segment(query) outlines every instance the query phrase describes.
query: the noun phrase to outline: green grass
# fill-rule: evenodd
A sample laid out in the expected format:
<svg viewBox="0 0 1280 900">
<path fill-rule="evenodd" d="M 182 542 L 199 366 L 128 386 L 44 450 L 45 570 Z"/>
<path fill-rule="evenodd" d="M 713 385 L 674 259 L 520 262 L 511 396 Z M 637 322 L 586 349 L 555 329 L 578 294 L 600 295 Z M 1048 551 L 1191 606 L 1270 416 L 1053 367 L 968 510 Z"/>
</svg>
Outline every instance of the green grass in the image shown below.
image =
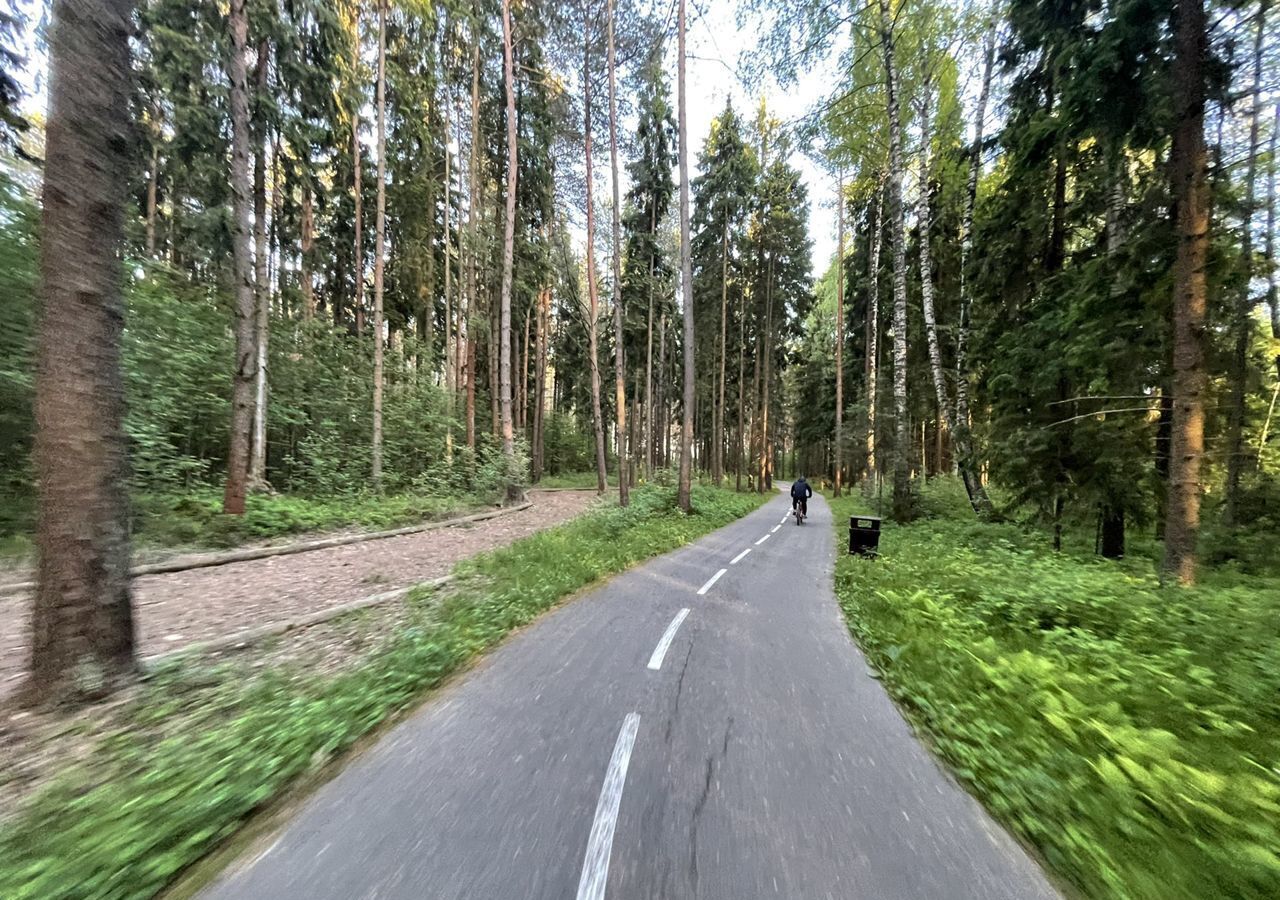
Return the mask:
<svg viewBox="0 0 1280 900">
<path fill-rule="evenodd" d="M 1044 536 L 1009 525 L 978 524 L 955 502 L 953 485 L 933 486 L 925 501 L 943 514 L 905 527 L 885 526 L 878 561 L 842 557 L 836 567 L 836 589 L 850 627 L 911 719 L 994 814 L 1040 849 L 1049 866 L 1082 896 L 1104 898 L 1280 897 L 1280 587 L 1278 579 L 1208 572 L 1203 586 L 1189 590 L 1158 585 L 1150 560 L 1139 556 L 1118 564 L 1048 550 Z M 837 524 L 865 508 L 859 498 L 834 501 Z"/>
<path fill-rule="evenodd" d="M 473 496 L 445 497 L 419 494 L 367 495 L 316 498 L 293 495 L 251 494 L 247 499 L 244 516 L 229 516 L 222 514 L 222 493 L 212 488 L 198 487 L 183 495 L 145 494 L 133 497 L 132 519 L 135 549 L 178 548 L 228 548 L 248 543 L 308 533 L 354 528 L 383 530 L 470 513 L 486 504 Z M 18 562 L 30 559 L 34 554 L 33 542 L 27 533 L 0 533 L 0 559 Z M 18 526 L 24 530 L 31 528 L 31 521 L 22 521 Z"/>
<path fill-rule="evenodd" d="M 198 489 L 182 496 L 146 495 L 134 499 L 135 541 L 142 546 L 181 546 L 230 547 L 250 541 L 358 526 L 374 530 L 390 529 L 423 521 L 450 517 L 481 505 L 475 498 L 404 494 L 314 498 L 286 495 L 253 494 L 248 497 L 244 516 L 222 515 L 222 493 L 208 489 Z"/>
<path fill-rule="evenodd" d="M 73 766 L 54 784 L 34 796 L 0 834 L 0 896 L 9 900 L 71 898 L 139 898 L 153 896 L 189 865 L 237 829 L 255 810 L 279 795 L 301 775 L 336 755 L 477 656 L 575 591 L 652 556 L 671 550 L 754 510 L 765 498 L 695 487 L 695 514 L 686 517 L 674 508 L 674 490 L 647 489 L 634 492 L 630 508 L 605 507 L 460 565 L 461 585 L 436 605 L 415 597 L 413 621 L 360 666 L 324 680 L 281 669 L 250 680 L 230 667 L 215 674 L 177 670 L 155 678 L 128 712 L 130 729 L 103 741 L 90 763 Z"/>
</svg>

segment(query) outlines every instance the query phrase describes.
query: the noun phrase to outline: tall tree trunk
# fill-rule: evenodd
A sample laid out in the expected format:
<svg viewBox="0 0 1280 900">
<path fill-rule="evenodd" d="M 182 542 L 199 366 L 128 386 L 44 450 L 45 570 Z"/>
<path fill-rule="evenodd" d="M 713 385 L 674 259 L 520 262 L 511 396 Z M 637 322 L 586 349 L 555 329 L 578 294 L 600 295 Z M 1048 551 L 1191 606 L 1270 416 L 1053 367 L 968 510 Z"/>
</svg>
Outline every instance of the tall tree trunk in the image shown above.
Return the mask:
<svg viewBox="0 0 1280 900">
<path fill-rule="evenodd" d="M 737 385 L 738 389 L 737 404 L 737 424 L 735 446 L 735 491 L 742 492 L 742 477 L 746 453 L 745 410 L 744 386 L 745 382 L 745 323 L 746 317 L 745 300 L 740 300 L 739 318 L 738 365 Z"/>
<path fill-rule="evenodd" d="M 584 141 L 586 181 L 586 206 L 589 357 L 598 493 L 603 494 L 607 488 L 606 475 L 606 453 L 603 421 L 601 407 L 601 382 L 598 353 L 598 285 L 595 261 L 594 187 L 592 153 L 592 121 L 590 55 L 590 5 L 584 3 L 583 43 Z"/>
<path fill-rule="evenodd" d="M 651 251 L 649 258 L 649 267 L 647 284 L 648 308 L 646 330 L 646 351 L 644 401 L 644 433 L 643 437 L 644 453 L 644 474 L 646 481 L 651 478 L 655 459 L 656 431 L 654 426 L 653 383 L 653 347 L 654 299 L 653 291 L 654 259 Z M 654 209 L 651 213 L 651 237 L 655 229 L 652 224 Z"/>
<path fill-rule="evenodd" d="M 843 360 L 844 324 L 844 192 L 843 169 L 838 177 L 837 199 L 836 300 L 835 355 L 836 378 L 835 396 L 834 497 L 841 497 L 843 476 Z"/>
<path fill-rule="evenodd" d="M 477 261 L 479 257 L 478 216 L 480 205 L 478 181 L 479 147 L 479 94 L 480 54 L 478 26 L 473 23 L 472 43 L 471 126 L 471 139 L 469 151 L 468 238 L 468 294 L 466 324 L 466 379 L 467 383 L 466 414 L 467 447 L 472 451 L 471 464 L 475 465 L 476 431 L 476 336 L 472 334 L 472 325 L 475 320 L 478 296 Z M 474 12 L 477 21 L 480 14 L 477 7 Z"/>
<path fill-rule="evenodd" d="M 606 0 L 608 31 L 607 39 L 611 170 L 613 201 L 612 211 L 613 281 L 612 289 L 615 342 L 615 418 L 618 467 L 619 502 L 621 506 L 628 506 L 630 481 L 628 470 L 628 454 L 626 445 L 627 427 L 627 405 L 625 387 L 625 363 L 624 320 L 621 291 L 621 227 L 620 218 L 621 204 L 618 157 L 616 68 L 615 49 L 615 22 L 616 16 L 614 0 Z"/>
<path fill-rule="evenodd" d="M 688 148 L 686 65 L 686 0 L 679 0 L 678 27 L 678 160 L 680 183 L 680 231 L 681 287 L 683 314 L 683 390 L 682 437 L 678 487 L 678 504 L 685 513 L 692 512 L 691 495 L 694 385 L 695 375 L 694 321 L 692 297 L 692 270 L 690 246 L 690 198 Z"/>
<path fill-rule="evenodd" d="M 451 173 L 451 154 L 447 139 L 450 131 L 449 102 L 442 103 L 444 119 L 443 133 L 445 137 L 443 193 L 444 267 L 444 295 L 445 307 L 443 345 L 443 383 L 448 400 L 449 422 L 446 428 L 446 442 L 450 457 L 452 452 L 452 418 L 454 402 L 452 332 L 453 305 L 452 300 L 452 263 L 453 245 L 451 227 L 452 192 Z M 431 362 L 433 378 L 435 373 L 435 362 L 430 345 L 427 350 Z M 422 314 L 431 316 L 430 302 Z"/>
<path fill-rule="evenodd" d="M 364 316 L 364 295 L 363 212 L 362 159 L 360 139 L 360 103 L 356 99 L 351 108 L 353 165 L 354 231 L 354 278 L 353 309 L 357 334 L 363 334 Z M 358 85 L 360 82 L 361 45 L 360 22 L 360 3 L 355 1 L 352 5 L 353 70 Z"/>
<path fill-rule="evenodd" d="M 109 692 L 134 673 L 134 628 L 131 609 L 127 441 L 125 433 L 121 349 L 124 314 L 121 261 L 129 158 L 130 38 L 133 4 L 127 0 L 54 0 L 49 36 L 50 71 L 41 249 L 42 305 L 37 346 L 35 463 L 38 495 L 38 576 L 32 614 L 32 654 L 24 698 L 33 703 L 51 704 Z"/>
<path fill-rule="evenodd" d="M 250 488 L 256 490 L 265 487 L 268 362 L 271 293 L 267 251 L 266 204 L 266 154 L 267 132 L 264 109 L 268 87 L 270 44 L 266 39 L 259 42 L 255 74 L 255 95 L 258 117 L 254 138 L 254 162 L 253 185 L 255 292 L 255 340 L 256 354 L 254 402 L 249 478 Z"/>
<path fill-rule="evenodd" d="M 670 428 L 667 410 L 667 400 L 668 368 L 666 352 L 666 317 L 664 312 L 659 315 L 659 376 L 656 383 L 656 393 L 657 427 L 655 453 L 655 459 L 661 468 L 669 468 L 669 452 L 668 454 Z"/>
<path fill-rule="evenodd" d="M 255 306 L 251 249 L 251 200 L 249 151 L 250 133 L 246 60 L 248 24 L 245 0 L 231 0 L 229 19 L 232 43 L 228 67 L 232 129 L 231 183 L 232 189 L 232 244 L 233 254 L 235 362 L 233 372 L 229 446 L 223 508 L 226 514 L 239 515 L 244 513 L 249 461 L 249 442 L 253 411 L 253 392 L 256 369 L 254 339 Z"/>
<path fill-rule="evenodd" d="M 518 426 L 528 439 L 529 421 L 528 411 L 529 403 L 530 342 L 537 302 L 536 295 L 525 315 L 523 347 L 523 352 L 520 356 L 521 376 L 521 382 L 518 406 Z"/>
<path fill-rule="evenodd" d="M 1174 271 L 1174 316 L 1173 421 L 1170 467 L 1170 483 L 1163 572 L 1185 585 L 1195 582 L 1201 496 L 1201 465 L 1204 448 L 1204 397 L 1207 380 L 1205 365 L 1206 296 L 1206 263 L 1209 239 L 1208 202 L 1206 178 L 1207 159 L 1204 136 L 1205 72 L 1207 37 L 1203 0 L 1179 0 L 1172 72 L 1174 109 L 1176 114 L 1171 157 L 1177 218 L 1178 243 Z"/>
<path fill-rule="evenodd" d="M 153 132 L 151 139 L 151 158 L 149 170 L 146 210 L 146 251 L 149 259 L 155 257 L 156 243 L 156 231 L 158 211 L 159 153 L 159 135 Z"/>
<path fill-rule="evenodd" d="M 879 0 L 881 41 L 884 57 L 890 142 L 889 200 L 894 259 L 894 365 L 895 441 L 893 497 L 893 514 L 897 521 L 907 521 L 912 517 L 913 505 L 909 475 L 911 444 L 907 397 L 907 315 L 905 214 L 902 193 L 902 125 L 899 105 L 897 70 L 889 0 Z"/>
<path fill-rule="evenodd" d="M 1267 225 L 1265 235 L 1265 257 L 1268 274 L 1267 301 L 1270 312 L 1272 338 L 1280 342 L 1280 292 L 1278 288 L 1280 274 L 1277 270 L 1277 263 L 1275 250 L 1276 216 L 1276 173 L 1280 163 L 1277 159 L 1277 139 L 1280 134 L 1280 102 L 1276 106 L 1269 144 L 1268 160 L 1269 166 L 1267 212 Z M 1278 379 L 1280 377 L 1280 351 L 1275 359 Z"/>
<path fill-rule="evenodd" d="M 758 491 L 763 492 L 771 488 L 772 447 L 770 433 L 770 389 L 772 377 L 772 359 L 773 353 L 772 328 L 774 263 L 771 257 L 766 264 L 765 303 L 766 308 L 763 333 L 763 352 L 760 399 L 760 446 Z"/>
<path fill-rule="evenodd" d="M 988 23 L 985 45 L 982 81 L 975 116 L 973 154 L 970 161 L 963 218 L 960 269 L 960 307 L 956 346 L 956 395 L 955 418 L 951 425 L 956 464 L 966 488 L 971 505 L 979 516 L 988 517 L 992 514 L 992 504 L 980 477 L 974 453 L 970 420 L 967 350 L 971 299 L 967 271 L 973 244 L 973 222 L 978 182 L 982 166 L 982 147 L 987 103 L 989 98 L 996 43 L 996 21 L 994 15 Z"/>
<path fill-rule="evenodd" d="M 374 491 L 381 490 L 383 446 L 383 353 L 384 341 L 383 306 L 385 238 L 385 159 L 386 155 L 385 114 L 386 0 L 379 0 L 378 11 L 379 34 L 376 109 L 378 158 L 377 169 L 376 216 L 376 248 L 374 279 L 373 340 L 373 409 L 371 463 L 371 474 Z"/>
<path fill-rule="evenodd" d="M 865 438 L 868 483 L 879 477 L 877 462 L 877 421 L 879 390 L 879 276 L 883 226 L 883 184 L 878 184 L 876 192 L 876 200 L 870 236 L 868 298 L 866 345 L 867 434 Z"/>
<path fill-rule="evenodd" d="M 532 480 L 535 484 L 540 481 L 544 466 L 544 449 L 543 442 L 545 395 L 546 388 L 547 338 L 548 324 L 545 319 L 549 316 L 551 288 L 545 288 L 539 293 L 536 317 L 536 348 L 535 391 L 533 412 L 532 457 Z"/>
<path fill-rule="evenodd" d="M 314 290 L 312 270 L 312 256 L 314 244 L 314 214 L 311 184 L 308 178 L 304 183 L 301 208 L 300 269 L 300 277 L 303 300 L 303 312 L 305 320 L 310 321 L 316 315 L 316 299 Z"/>
<path fill-rule="evenodd" d="M 506 125 L 507 163 L 502 280 L 500 308 L 500 390 L 502 446 L 506 464 L 506 500 L 509 505 L 524 501 L 524 493 L 515 455 L 512 407 L 512 384 L 511 351 L 512 347 L 511 298 L 513 283 L 513 257 L 518 169 L 517 146 L 517 132 L 510 0 L 503 0 L 502 8 L 503 22 L 504 76 L 506 99 Z"/>
<path fill-rule="evenodd" d="M 720 486 L 724 476 L 724 410 L 726 386 L 727 293 L 728 216 L 726 212 L 722 233 L 721 310 L 718 354 L 719 360 L 717 382 L 717 396 L 713 413 L 711 466 L 712 470 L 712 480 L 716 486 Z"/>
<path fill-rule="evenodd" d="M 1230 400 L 1227 434 L 1227 466 L 1223 520 L 1228 527 L 1237 526 L 1237 511 L 1241 477 L 1245 461 L 1244 427 L 1246 415 L 1246 396 L 1249 350 L 1254 324 L 1254 303 L 1251 291 L 1254 271 L 1253 218 L 1256 205 L 1256 178 L 1261 119 L 1263 47 L 1268 0 L 1262 0 L 1258 9 L 1255 35 L 1252 98 L 1245 181 L 1245 203 L 1241 253 L 1244 280 L 1235 309 L 1235 342 L 1230 367 Z"/>
<path fill-rule="evenodd" d="M 920 236 L 920 251 L 922 307 L 931 372 L 939 412 L 954 427 L 955 414 L 950 399 L 943 370 L 934 299 L 933 270 L 930 238 L 931 228 L 931 213 L 929 189 L 930 165 L 930 109 L 932 101 L 930 85 L 926 79 L 923 88 L 923 101 L 920 105 L 921 127 L 921 175 L 918 217 Z"/>
</svg>

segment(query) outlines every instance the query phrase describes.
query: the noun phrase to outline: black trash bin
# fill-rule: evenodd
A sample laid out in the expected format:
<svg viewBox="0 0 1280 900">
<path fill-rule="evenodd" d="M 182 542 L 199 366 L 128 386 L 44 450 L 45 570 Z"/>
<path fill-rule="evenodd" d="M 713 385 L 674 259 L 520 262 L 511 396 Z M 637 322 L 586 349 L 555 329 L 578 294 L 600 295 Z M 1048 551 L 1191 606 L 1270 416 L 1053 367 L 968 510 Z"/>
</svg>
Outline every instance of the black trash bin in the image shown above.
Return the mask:
<svg viewBox="0 0 1280 900">
<path fill-rule="evenodd" d="M 870 557 L 877 557 L 880 533 L 881 519 L 873 516 L 852 516 L 850 520 L 849 537 L 849 553 Z"/>
</svg>

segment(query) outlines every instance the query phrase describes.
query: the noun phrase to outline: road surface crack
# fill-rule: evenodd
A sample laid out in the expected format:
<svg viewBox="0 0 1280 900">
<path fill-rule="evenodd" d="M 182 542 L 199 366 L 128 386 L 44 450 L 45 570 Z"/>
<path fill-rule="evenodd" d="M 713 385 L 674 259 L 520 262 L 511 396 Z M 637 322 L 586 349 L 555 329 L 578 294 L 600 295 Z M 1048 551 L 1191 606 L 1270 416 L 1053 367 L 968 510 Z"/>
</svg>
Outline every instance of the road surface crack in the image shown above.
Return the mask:
<svg viewBox="0 0 1280 900">
<path fill-rule="evenodd" d="M 726 723 L 721 751 L 718 755 L 714 753 L 707 757 L 704 782 L 700 795 L 694 806 L 691 822 L 691 841 L 690 876 L 695 893 L 698 883 L 698 829 L 701 817 L 709 798 L 715 769 L 722 764 L 727 757 L 730 733 L 735 720 L 730 716 Z"/>
<path fill-rule="evenodd" d="M 678 677 L 677 690 L 673 708 L 671 714 L 668 718 L 665 733 L 665 743 L 670 744 L 675 720 L 678 716 L 684 681 L 695 641 L 691 640 Z"/>
</svg>

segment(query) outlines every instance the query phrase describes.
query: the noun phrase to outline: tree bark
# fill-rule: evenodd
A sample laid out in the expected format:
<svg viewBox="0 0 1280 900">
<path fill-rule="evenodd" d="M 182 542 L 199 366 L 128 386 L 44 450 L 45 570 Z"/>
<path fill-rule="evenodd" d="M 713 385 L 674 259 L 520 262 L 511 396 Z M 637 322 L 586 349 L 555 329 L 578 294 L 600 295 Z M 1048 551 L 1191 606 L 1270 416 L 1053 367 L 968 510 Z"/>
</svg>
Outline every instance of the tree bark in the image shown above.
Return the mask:
<svg viewBox="0 0 1280 900">
<path fill-rule="evenodd" d="M 360 140 L 360 104 L 357 99 L 352 105 L 351 113 L 352 127 L 354 226 L 354 256 L 353 273 L 354 279 L 353 310 L 357 335 L 363 333 L 364 313 L 363 295 L 364 289 L 363 222 L 362 154 Z M 353 73 L 357 86 L 360 82 L 361 45 L 360 24 L 360 6 L 357 2 L 352 4 Z"/>
<path fill-rule="evenodd" d="M 513 257 L 518 169 L 517 132 L 510 0 L 503 0 L 502 9 L 503 23 L 504 75 L 506 99 L 506 126 L 507 162 L 502 281 L 500 307 L 500 395 L 502 448 L 506 463 L 506 503 L 511 506 L 524 501 L 524 493 L 515 455 L 512 408 L 511 317 L 511 298 L 513 283 Z"/>
<path fill-rule="evenodd" d="M 378 11 L 379 42 L 378 49 L 376 100 L 378 160 L 377 167 L 376 220 L 376 249 L 374 279 L 373 338 L 373 408 L 371 460 L 371 477 L 374 490 L 381 491 L 383 456 L 383 363 L 384 337 L 383 309 L 386 199 L 385 194 L 386 166 L 385 107 L 386 0 L 379 0 Z"/>
<path fill-rule="evenodd" d="M 843 169 L 839 174 L 837 190 L 836 304 L 835 343 L 834 351 L 836 372 L 835 399 L 836 404 L 835 415 L 834 476 L 833 492 L 836 498 L 842 495 L 843 473 L 843 361 L 844 323 L 844 192 Z"/>
<path fill-rule="evenodd" d="M 742 491 L 742 477 L 746 453 L 745 410 L 744 388 L 745 382 L 745 324 L 746 316 L 745 303 L 740 303 L 739 320 L 738 388 L 737 405 L 737 425 L 735 445 L 735 491 Z"/>
<path fill-rule="evenodd" d="M 153 123 L 153 133 L 151 137 L 151 160 L 149 170 L 146 210 L 146 250 L 148 258 L 154 258 L 156 247 L 156 230 L 158 211 L 159 151 L 159 135 L 155 133 L 157 126 Z"/>
<path fill-rule="evenodd" d="M 721 309 L 718 354 L 717 395 L 713 412 L 711 460 L 712 480 L 717 486 L 721 485 L 724 474 L 723 454 L 724 450 L 724 414 L 726 369 L 727 297 L 727 284 L 728 222 L 727 210 L 722 233 Z"/>
<path fill-rule="evenodd" d="M 922 140 L 921 159 L 921 185 L 919 203 L 920 257 L 922 297 L 922 306 L 931 371 L 939 414 L 939 435 L 941 431 L 941 422 L 944 418 L 955 431 L 955 408 L 951 402 L 943 370 L 934 299 L 933 268 L 930 239 L 931 227 L 931 212 L 929 190 L 930 163 L 929 144 L 931 139 L 930 120 L 931 92 L 927 79 L 923 87 L 924 95 L 920 108 Z M 928 468 L 922 462 L 922 468 L 927 478 Z"/>
<path fill-rule="evenodd" d="M 443 135 L 445 136 L 443 193 L 444 267 L 444 299 L 445 305 L 442 370 L 444 387 L 448 400 L 449 422 L 446 428 L 446 441 L 450 457 L 452 452 L 452 417 L 454 405 L 452 333 L 453 306 L 452 301 L 452 263 L 453 245 L 451 227 L 452 192 L 451 173 L 451 153 L 448 146 L 448 137 L 450 130 L 449 105 L 447 101 L 441 104 L 444 117 Z M 431 363 L 433 379 L 436 369 L 433 348 L 429 345 L 426 349 Z M 431 317 L 430 298 L 428 307 L 420 314 Z"/>
<path fill-rule="evenodd" d="M 1280 165 L 1277 159 L 1277 139 L 1280 134 L 1280 104 L 1277 104 L 1269 142 L 1269 167 L 1267 211 L 1267 224 L 1265 242 L 1265 257 L 1268 273 L 1267 302 L 1270 313 L 1271 330 L 1273 339 L 1280 341 L 1280 293 L 1278 286 L 1280 275 L 1277 271 L 1277 263 L 1275 250 L 1276 216 L 1276 172 Z M 1275 364 L 1278 378 L 1280 378 L 1280 353 L 1276 353 Z"/>
<path fill-rule="evenodd" d="M 594 429 L 598 493 L 603 495 L 607 488 L 605 439 L 601 407 L 601 381 L 598 354 L 598 285 L 595 261 L 595 234 L 592 147 L 592 121 L 590 55 L 590 5 L 584 2 L 583 43 L 584 141 L 586 184 L 587 274 L 589 307 L 588 316 L 588 328 L 593 425 Z"/>
<path fill-rule="evenodd" d="M 464 322 L 467 332 L 465 374 L 467 384 L 466 403 L 466 439 L 468 448 L 472 451 L 471 464 L 475 463 L 474 453 L 476 446 L 476 398 L 475 394 L 476 366 L 476 339 L 470 332 L 477 304 L 478 214 L 479 205 L 478 188 L 479 141 L 479 95 L 480 55 L 478 26 L 473 23 L 472 44 L 471 125 L 471 140 L 469 152 L 468 249 L 468 288 L 467 313 Z"/>
<path fill-rule="evenodd" d="M 866 344 L 867 389 L 867 432 L 865 437 L 868 482 L 873 482 L 879 475 L 877 467 L 877 421 L 879 386 L 879 276 L 883 226 L 883 185 L 877 185 L 873 220 L 870 234 L 868 300 Z"/>
<path fill-rule="evenodd" d="M 985 43 L 982 82 L 975 114 L 973 154 L 970 161 L 963 218 L 960 269 L 960 306 L 956 345 L 956 391 L 955 414 L 951 427 L 956 466 L 962 477 L 971 506 L 981 517 L 990 517 L 993 511 L 991 502 L 977 470 L 970 423 L 967 347 L 971 301 L 967 271 L 973 244 L 973 222 L 977 188 L 982 166 L 982 147 L 987 104 L 989 98 L 996 44 L 996 21 L 993 15 L 988 24 Z"/>
<path fill-rule="evenodd" d="M 1165 531 L 1164 573 L 1187 585 L 1195 582 L 1201 496 L 1201 465 L 1204 449 L 1204 397 L 1207 380 L 1205 365 L 1206 296 L 1206 266 L 1209 222 L 1206 175 L 1207 159 L 1204 136 L 1205 72 L 1207 37 L 1203 0 L 1179 0 L 1172 71 L 1174 107 L 1176 118 L 1171 155 L 1178 241 L 1174 272 L 1174 318 L 1173 417 L 1168 514 Z"/>
<path fill-rule="evenodd" d="M 34 458 L 38 496 L 38 576 L 32 615 L 32 652 L 24 699 L 35 704 L 51 704 L 105 694 L 134 674 L 134 632 L 129 575 L 128 467 L 121 354 L 124 313 L 121 261 L 129 158 L 130 39 L 133 3 L 123 0 L 54 0 L 49 36 L 50 77 L 40 259 L 42 296 L 37 345 Z"/>
<path fill-rule="evenodd" d="M 225 514 L 239 515 L 244 513 L 249 469 L 249 444 L 252 421 L 256 368 L 254 340 L 255 305 L 251 251 L 251 200 L 249 151 L 250 133 L 246 60 L 248 24 L 245 0 L 231 0 L 229 18 L 232 43 L 228 66 L 232 128 L 231 184 L 232 190 L 232 228 L 235 356 L 233 372 L 229 446 L 223 508 Z"/>
<path fill-rule="evenodd" d="M 300 267 L 300 277 L 303 300 L 303 308 L 304 320 L 311 321 L 316 313 L 316 302 L 311 265 L 314 242 L 314 212 L 311 186 L 309 180 L 304 183 L 302 198 L 300 250 L 301 254 Z"/>
<path fill-rule="evenodd" d="M 265 487 L 268 366 L 271 291 L 268 261 L 266 215 L 266 155 L 267 129 L 263 108 L 268 88 L 270 43 L 264 39 L 258 45 L 255 75 L 255 95 L 258 117 L 254 139 L 253 205 L 254 210 L 255 338 L 256 356 L 253 417 L 249 477 L 249 487 L 255 491 Z"/>
<path fill-rule="evenodd" d="M 627 411 L 625 385 L 625 365 L 624 320 L 621 291 L 621 232 L 620 215 L 621 205 L 618 158 L 616 66 L 615 49 L 615 0 L 606 0 L 608 31 L 607 41 L 608 61 L 610 147 L 613 202 L 612 215 L 613 261 L 613 282 L 612 289 L 615 338 L 615 419 L 618 462 L 619 505 L 626 507 L 629 503 L 629 491 L 628 454 L 626 444 Z"/>
<path fill-rule="evenodd" d="M 894 365 L 895 439 L 893 498 L 893 514 L 897 521 L 907 521 L 912 517 L 913 505 L 909 475 L 911 444 L 907 398 L 907 301 L 905 243 L 905 215 L 902 194 L 902 126 L 898 93 L 899 87 L 889 4 L 888 0 L 878 0 L 880 11 L 880 29 L 886 75 L 886 86 L 890 142 L 889 198 L 894 259 Z"/>
<path fill-rule="evenodd" d="M 690 241 L 690 201 L 688 147 L 686 67 L 686 0 L 679 0 L 678 27 L 678 162 L 680 182 L 680 229 L 681 285 L 683 313 L 683 390 L 682 437 L 678 487 L 678 504 L 685 513 L 692 512 L 691 493 L 694 389 L 695 371 L 694 341 L 695 337 L 692 298 L 692 271 Z"/>
<path fill-rule="evenodd" d="M 651 252 L 649 259 L 649 267 L 647 284 L 648 308 L 646 330 L 646 350 L 644 404 L 644 430 L 643 437 L 645 466 L 643 471 L 647 481 L 651 478 L 655 462 L 656 431 L 654 426 L 653 383 L 653 347 L 654 299 L 653 290 L 654 260 Z M 651 213 L 651 236 L 656 230 L 652 224 L 656 207 Z"/>
<path fill-rule="evenodd" d="M 1227 433 L 1227 462 L 1223 522 L 1228 527 L 1236 526 L 1241 477 L 1245 462 L 1244 426 L 1246 417 L 1246 396 L 1249 350 L 1254 324 L 1254 304 L 1251 292 L 1254 270 L 1253 217 L 1256 206 L 1256 178 L 1261 119 L 1263 42 L 1268 1 L 1264 0 L 1259 5 L 1255 35 L 1252 91 L 1252 102 L 1249 114 L 1249 141 L 1246 166 L 1243 232 L 1241 238 L 1241 256 L 1244 280 L 1236 305 L 1234 327 L 1235 339 L 1229 374 L 1231 386 Z"/>
</svg>

